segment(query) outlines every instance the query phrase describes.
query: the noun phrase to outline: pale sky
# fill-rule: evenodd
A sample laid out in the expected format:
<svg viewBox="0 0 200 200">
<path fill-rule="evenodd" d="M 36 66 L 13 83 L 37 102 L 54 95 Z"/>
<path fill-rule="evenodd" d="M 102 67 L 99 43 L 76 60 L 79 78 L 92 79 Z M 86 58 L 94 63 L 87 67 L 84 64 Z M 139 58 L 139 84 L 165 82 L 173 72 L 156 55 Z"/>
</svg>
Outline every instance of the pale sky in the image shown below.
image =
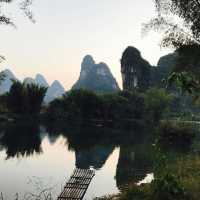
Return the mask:
<svg viewBox="0 0 200 200">
<path fill-rule="evenodd" d="M 80 65 L 84 56 L 88 54 L 92 55 L 96 62 L 106 62 L 114 75 L 121 87 L 120 60 L 122 53 L 127 46 L 134 46 L 140 50 L 144 58 L 148 60 L 151 64 L 156 64 L 160 56 L 167 54 L 169 50 L 161 50 L 159 46 L 160 38 L 158 34 L 153 33 L 143 38 L 141 34 L 142 23 L 148 22 L 149 19 L 155 15 L 153 0 L 36 0 L 32 8 L 37 23 L 33 24 L 19 11 L 15 12 L 15 7 L 11 8 L 7 7 L 8 13 L 12 13 L 12 17 L 16 20 L 17 30 L 12 27 L 0 26 L 1 35 L 0 40 L 0 54 L 4 55 L 7 60 L 0 64 L 0 69 L 10 68 L 20 80 L 27 76 L 34 77 L 37 72 L 43 74 L 49 83 L 56 79 L 60 81 L 66 89 L 70 89 L 78 78 L 80 71 Z"/>
</svg>

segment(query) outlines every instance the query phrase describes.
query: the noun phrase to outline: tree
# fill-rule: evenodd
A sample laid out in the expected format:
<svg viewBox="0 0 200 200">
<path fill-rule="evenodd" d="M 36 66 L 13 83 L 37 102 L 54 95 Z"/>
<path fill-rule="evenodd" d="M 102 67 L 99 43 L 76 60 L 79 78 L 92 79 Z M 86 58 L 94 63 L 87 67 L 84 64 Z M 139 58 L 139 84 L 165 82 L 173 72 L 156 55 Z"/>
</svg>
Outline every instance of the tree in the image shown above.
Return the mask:
<svg viewBox="0 0 200 200">
<path fill-rule="evenodd" d="M 25 98 L 24 100 L 25 92 L 23 86 L 19 81 L 15 81 L 17 82 L 13 82 L 13 84 L 10 89 L 9 93 L 7 95 L 6 101 L 8 109 L 12 112 L 14 113 L 21 114 L 25 112 Z"/>
<path fill-rule="evenodd" d="M 157 13 L 157 17 L 150 20 L 150 23 L 144 24 L 143 31 L 147 32 L 153 29 L 157 31 L 161 31 L 163 33 L 163 37 L 161 43 L 161 47 L 170 47 L 175 48 L 177 57 L 175 67 L 173 70 L 172 75 L 168 78 L 169 83 L 175 82 L 183 86 L 183 89 L 190 93 L 198 93 L 200 90 L 200 0 L 155 0 L 155 4 Z"/>
<path fill-rule="evenodd" d="M 48 89 L 34 84 L 29 84 L 27 85 L 22 83 L 18 81 L 15 81 L 11 87 L 10 91 L 7 93 L 6 100 L 7 106 L 9 110 L 10 111 L 16 114 L 38 114 L 40 111 L 45 94 L 47 90 Z"/>
<path fill-rule="evenodd" d="M 26 17 L 28 17 L 30 21 L 35 22 L 32 12 L 30 11 L 30 7 L 32 4 L 33 0 L 20 0 L 19 2 L 15 2 L 17 1 L 15 0 L 0 0 L 0 25 L 10 25 L 14 27 L 16 27 L 15 23 L 14 23 L 13 19 L 12 19 L 7 15 L 5 15 L 2 11 L 2 7 L 6 4 L 11 4 L 16 3 L 14 2 L 18 3 L 18 6 L 20 10 L 24 13 Z M 2 55 L 0 55 L 0 62 L 4 61 L 5 59 L 6 58 Z"/>
<path fill-rule="evenodd" d="M 165 90 L 161 89 L 151 88 L 145 94 L 145 106 L 148 113 L 150 115 L 149 118 L 150 119 L 156 122 L 160 120 L 165 112 L 169 110 L 171 99 L 172 101 L 172 96 L 168 94 Z"/>
<path fill-rule="evenodd" d="M 66 96 L 64 96 L 65 106 L 68 110 L 71 116 L 83 118 L 81 119 L 89 119 L 96 118 L 98 114 L 99 109 L 100 101 L 99 97 L 93 92 L 88 90 L 82 89 L 78 89 L 80 90 L 73 90 L 69 92 L 68 92 Z M 76 115 L 80 114 L 79 115 L 79 116 Z"/>
<path fill-rule="evenodd" d="M 144 25 L 144 31 L 147 31 L 153 29 L 157 31 L 161 31 L 165 34 L 162 40 L 161 45 L 165 47 L 175 47 L 176 49 L 185 45 L 189 45 L 200 44 L 200 0 L 154 0 L 156 8 L 157 13 L 157 17 L 150 20 L 150 22 Z"/>
<path fill-rule="evenodd" d="M 18 6 L 20 10 L 22 10 L 25 15 L 33 22 L 35 22 L 34 17 L 33 19 L 33 15 L 29 8 L 32 4 L 33 0 L 21 0 L 18 2 Z M 14 3 L 17 1 L 15 0 L 0 0 L 0 12 L 1 10 L 0 19 L 0 24 L 9 25 L 15 26 L 15 25 L 12 19 L 8 16 L 4 14 L 3 15 L 1 9 L 4 4 L 9 4 Z"/>
<path fill-rule="evenodd" d="M 28 112 L 34 114 L 36 114 L 40 112 L 41 106 L 47 90 L 47 88 L 39 86 L 40 85 L 33 84 L 29 84 L 26 86 L 25 87 L 27 99 Z"/>
</svg>

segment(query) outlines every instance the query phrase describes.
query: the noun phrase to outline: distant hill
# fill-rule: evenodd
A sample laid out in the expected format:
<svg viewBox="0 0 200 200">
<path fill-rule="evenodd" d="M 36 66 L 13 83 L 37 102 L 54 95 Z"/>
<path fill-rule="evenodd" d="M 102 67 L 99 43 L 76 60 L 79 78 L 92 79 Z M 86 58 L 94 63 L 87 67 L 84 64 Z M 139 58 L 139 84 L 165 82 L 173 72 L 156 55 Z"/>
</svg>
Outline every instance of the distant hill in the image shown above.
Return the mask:
<svg viewBox="0 0 200 200">
<path fill-rule="evenodd" d="M 54 81 L 50 87 L 44 76 L 40 74 L 36 74 L 35 78 L 28 77 L 23 80 L 23 83 L 28 84 L 37 84 L 44 87 L 47 87 L 48 89 L 45 97 L 44 100 L 45 103 L 48 103 L 56 98 L 60 97 L 65 93 L 65 89 L 64 88 L 59 81 Z M 0 94 L 3 94 L 9 91 L 11 87 L 13 82 L 12 80 L 18 80 L 15 75 L 11 72 L 12 71 L 7 69 L 3 71 L 1 71 L 5 74 L 5 78 L 2 82 L 0 86 Z"/>
<path fill-rule="evenodd" d="M 28 77 L 24 79 L 23 83 L 27 85 L 30 84 L 37 84 L 35 80 L 36 79 L 30 78 L 32 77 Z"/>
<path fill-rule="evenodd" d="M 49 86 L 48 82 L 46 80 L 43 75 L 39 74 L 37 74 L 35 78 L 36 79 L 33 79 L 29 77 L 24 79 L 24 83 L 27 84 L 32 84 L 32 83 L 36 84 L 40 86 L 46 87 L 48 88 L 44 100 L 45 103 L 49 103 L 50 102 L 56 98 L 60 97 L 65 93 L 65 89 L 64 88 L 59 81 L 56 80 Z"/>
<path fill-rule="evenodd" d="M 119 87 L 109 68 L 106 63 L 100 62 L 102 63 L 96 64 L 92 56 L 88 55 L 84 57 L 84 58 L 81 65 L 81 70 L 79 78 L 77 82 L 73 85 L 72 89 L 78 89 L 82 88 L 91 90 L 97 92 L 111 92 L 118 91 L 119 89 Z"/>
<path fill-rule="evenodd" d="M 164 56 L 159 59 L 157 66 L 158 66 L 158 70 L 159 72 L 157 76 L 158 76 L 157 78 L 161 80 L 164 78 L 166 78 L 172 71 L 175 66 L 176 62 L 177 54 L 175 53 L 171 53 L 169 54 Z"/>
<path fill-rule="evenodd" d="M 141 56 L 141 53 L 137 48 L 129 46 L 130 47 L 127 47 L 123 53 L 121 61 L 121 70 L 122 74 L 123 86 L 124 89 L 133 90 L 134 88 L 138 88 L 143 89 L 150 87 L 162 87 L 160 88 L 166 87 L 166 83 L 162 81 L 165 79 L 169 76 L 173 69 L 176 63 L 177 57 L 177 55 L 176 51 L 167 55 L 160 57 L 156 66 L 153 66 L 146 60 Z"/>
<path fill-rule="evenodd" d="M 178 55 L 174 52 L 161 57 L 160 58 L 157 65 L 158 66 L 152 67 L 151 73 L 152 83 L 153 86 L 162 87 L 166 87 L 166 83 L 162 81 L 167 78 L 173 70 L 174 67 L 176 63 L 177 56 Z"/>
<path fill-rule="evenodd" d="M 117 82 L 113 76 L 107 64 L 102 62 L 98 64 L 96 64 L 92 56 L 88 55 L 84 57 L 81 66 L 81 70 L 79 78 L 77 82 L 73 85 L 72 89 L 78 89 L 83 88 L 91 90 L 97 92 L 114 92 L 120 90 Z M 149 75 L 151 80 L 150 86 L 164 87 L 161 79 L 166 78 L 171 71 L 174 65 L 176 58 L 176 53 L 171 53 L 160 58 L 157 66 L 150 66 L 151 70 L 151 74 Z M 43 75 L 37 74 L 34 78 L 28 77 L 24 79 L 24 84 L 29 84 L 34 83 L 48 88 L 44 101 L 46 103 L 48 103 L 56 98 L 61 97 L 65 92 L 64 88 L 58 80 L 54 81 L 50 86 Z M 18 80 L 11 70 L 7 69 L 3 71 L 5 75 L 5 79 L 2 82 L 0 86 L 0 94 L 3 94 L 9 91 L 12 84 L 12 80 Z M 140 65 L 134 60 L 134 65 L 137 65 L 140 69 Z M 134 56 L 131 59 L 135 59 Z M 148 62 L 144 61 L 148 64 L 149 66 Z M 137 57 L 136 53 L 135 57 Z M 143 78 L 145 77 L 140 77 Z"/>
<path fill-rule="evenodd" d="M 47 81 L 46 80 L 43 75 L 39 74 L 37 74 L 35 78 L 35 82 L 39 85 L 45 87 L 49 87 L 49 85 Z"/>
<path fill-rule="evenodd" d="M 126 90 L 133 90 L 138 88 L 143 90 L 147 89 L 150 85 L 151 79 L 151 66 L 148 61 L 143 58 L 140 51 L 136 48 L 132 46 L 128 46 L 125 50 L 122 55 L 121 62 L 121 69 L 123 84 L 123 89 Z"/>
<path fill-rule="evenodd" d="M 65 93 L 65 89 L 64 88 L 59 81 L 55 80 L 52 84 L 48 89 L 45 97 L 44 100 L 45 103 L 49 103 L 50 102 L 56 98 L 60 97 Z"/>
<path fill-rule="evenodd" d="M 25 78 L 23 82 L 26 84 L 35 84 L 45 87 L 49 87 L 49 85 L 43 75 L 39 74 L 37 74 L 34 79 L 30 77 Z"/>
<path fill-rule="evenodd" d="M 4 73 L 5 77 L 0 86 L 0 94 L 3 94 L 9 91 L 11 86 L 13 83 L 12 79 L 13 80 L 17 80 L 17 78 L 15 76 L 10 70 L 6 69 L 7 70 L 1 71 Z"/>
</svg>

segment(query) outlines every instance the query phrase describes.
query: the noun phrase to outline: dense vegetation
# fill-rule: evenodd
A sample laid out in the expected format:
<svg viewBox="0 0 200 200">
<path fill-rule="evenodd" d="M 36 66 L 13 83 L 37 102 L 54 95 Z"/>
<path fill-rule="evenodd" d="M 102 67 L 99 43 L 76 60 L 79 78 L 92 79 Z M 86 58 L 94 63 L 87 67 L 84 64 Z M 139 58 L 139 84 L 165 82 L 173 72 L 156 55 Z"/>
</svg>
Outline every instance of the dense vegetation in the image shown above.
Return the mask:
<svg viewBox="0 0 200 200">
<path fill-rule="evenodd" d="M 96 94 L 90 91 L 81 89 L 79 90 L 73 90 L 65 94 L 62 98 L 54 100 L 50 104 L 47 111 L 47 118 L 50 120 L 68 119 L 93 120 L 102 120 L 106 121 L 123 120 L 143 120 L 149 114 L 151 115 L 151 119 L 156 121 L 160 119 L 167 108 L 169 108 L 170 95 L 163 90 L 151 89 L 145 93 L 123 91 L 115 93 L 105 94 Z"/>
<path fill-rule="evenodd" d="M 200 14 L 200 5 L 199 1 L 195 0 L 156 0 L 155 5 L 157 13 L 157 17 L 150 20 L 150 22 L 144 25 L 144 32 L 148 31 L 153 29 L 162 33 L 163 35 L 161 46 L 166 47 L 171 47 L 175 49 L 176 55 L 175 63 L 173 71 L 172 76 L 169 77 L 169 82 L 173 82 L 177 83 L 182 86 L 184 90 L 195 95 L 195 96 L 199 96 L 199 88 L 200 70 L 198 66 L 200 54 L 199 55 L 200 45 L 200 28 L 199 24 Z"/>
<path fill-rule="evenodd" d="M 39 114 L 42 106 L 43 101 L 47 88 L 41 87 L 37 85 L 33 84 L 24 84 L 18 81 L 15 81 L 11 87 L 10 91 L 2 97 L 2 102 L 3 100 L 4 104 L 8 111 L 9 112 L 20 115 L 24 115 L 24 114 L 28 115 L 32 115 Z"/>
</svg>

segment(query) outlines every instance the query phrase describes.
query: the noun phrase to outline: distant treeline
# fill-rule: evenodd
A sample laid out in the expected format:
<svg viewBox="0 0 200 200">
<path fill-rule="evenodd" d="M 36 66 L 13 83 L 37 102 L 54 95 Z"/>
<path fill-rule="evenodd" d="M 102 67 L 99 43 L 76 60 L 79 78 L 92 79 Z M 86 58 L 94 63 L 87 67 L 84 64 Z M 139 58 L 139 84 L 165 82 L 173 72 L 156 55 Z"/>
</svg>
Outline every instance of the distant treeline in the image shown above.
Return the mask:
<svg viewBox="0 0 200 200">
<path fill-rule="evenodd" d="M 170 104 L 172 100 L 172 96 L 164 90 L 160 89 L 154 89 L 154 88 L 144 92 L 146 93 L 136 92 L 122 91 L 114 93 L 104 94 L 97 94 L 93 92 L 86 90 L 82 89 L 78 90 L 72 90 L 68 92 L 61 98 L 55 100 L 51 102 L 47 109 L 46 114 L 47 119 L 55 121 L 56 120 L 70 119 L 71 120 L 84 120 L 88 119 L 93 120 L 102 120 L 106 121 L 113 120 L 126 120 L 135 119 L 140 120 L 145 118 L 155 121 L 159 120 L 166 111 L 169 110 Z"/>
<path fill-rule="evenodd" d="M 146 120 L 154 122 L 163 118 L 177 116 L 184 112 L 193 113 L 192 108 L 187 105 L 191 105 L 191 98 L 188 99 L 185 97 L 171 93 L 164 89 L 152 88 L 148 89 L 145 91 L 136 90 L 132 91 L 121 91 L 110 93 L 96 93 L 85 89 L 73 90 L 67 92 L 61 97 L 54 100 L 48 104 L 44 104 L 43 100 L 46 94 L 47 88 L 32 84 L 25 84 L 18 81 L 14 81 L 9 92 L 1 96 L 0 97 L 0 114 L 8 114 L 16 118 L 20 118 L 26 116 L 32 117 L 33 116 L 42 116 L 42 119 L 49 121 L 64 121 L 68 120 L 85 121 L 87 120 L 92 121 L 102 121 L 111 122 L 116 121 Z"/>
</svg>

